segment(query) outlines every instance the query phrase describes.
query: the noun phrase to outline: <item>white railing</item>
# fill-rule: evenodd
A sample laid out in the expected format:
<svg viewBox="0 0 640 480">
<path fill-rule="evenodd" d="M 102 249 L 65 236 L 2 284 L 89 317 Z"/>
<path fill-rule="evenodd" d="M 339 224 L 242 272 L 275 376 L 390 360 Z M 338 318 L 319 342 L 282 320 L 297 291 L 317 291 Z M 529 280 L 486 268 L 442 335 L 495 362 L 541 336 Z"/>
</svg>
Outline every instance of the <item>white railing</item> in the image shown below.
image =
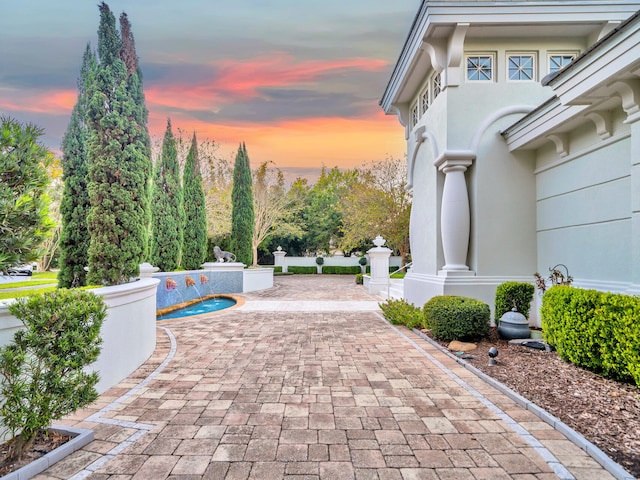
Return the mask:
<svg viewBox="0 0 640 480">
<path fill-rule="evenodd" d="M 413 262 L 409 262 L 395 271 L 389 273 L 387 280 L 387 299 L 391 298 L 390 297 L 390 292 L 391 276 L 401 271 L 409 268 L 413 266 Z"/>
</svg>

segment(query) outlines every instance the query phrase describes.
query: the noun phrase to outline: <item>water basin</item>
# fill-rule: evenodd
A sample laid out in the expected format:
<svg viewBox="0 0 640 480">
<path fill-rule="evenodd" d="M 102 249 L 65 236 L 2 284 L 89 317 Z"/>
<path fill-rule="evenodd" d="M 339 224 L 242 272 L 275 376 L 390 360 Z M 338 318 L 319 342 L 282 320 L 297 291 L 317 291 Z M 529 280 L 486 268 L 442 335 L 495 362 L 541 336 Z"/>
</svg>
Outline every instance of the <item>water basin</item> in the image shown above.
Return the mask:
<svg viewBox="0 0 640 480">
<path fill-rule="evenodd" d="M 236 300 L 229 297 L 217 296 L 219 297 L 211 298 L 196 302 L 168 312 L 160 312 L 161 314 L 157 316 L 157 320 L 163 320 L 179 318 L 203 314 L 214 312 L 226 309 L 236 305 Z"/>
</svg>

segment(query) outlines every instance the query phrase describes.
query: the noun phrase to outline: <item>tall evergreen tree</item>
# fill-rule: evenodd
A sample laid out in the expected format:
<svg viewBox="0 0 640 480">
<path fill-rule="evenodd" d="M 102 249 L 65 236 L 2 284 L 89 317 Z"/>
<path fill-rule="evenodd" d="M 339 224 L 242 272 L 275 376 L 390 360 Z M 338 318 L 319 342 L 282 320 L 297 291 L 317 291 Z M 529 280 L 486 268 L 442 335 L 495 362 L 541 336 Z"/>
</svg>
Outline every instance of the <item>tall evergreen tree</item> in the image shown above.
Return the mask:
<svg viewBox="0 0 640 480">
<path fill-rule="evenodd" d="M 89 232 L 87 224 L 87 217 L 90 207 L 87 189 L 88 178 L 87 143 L 89 136 L 89 127 L 87 123 L 87 86 L 96 67 L 95 55 L 88 44 L 83 55 L 80 77 L 78 81 L 78 97 L 72 113 L 70 121 L 62 141 L 62 161 L 64 188 L 60 208 L 62 223 L 58 280 L 60 287 L 74 287 L 86 285 L 86 273 L 85 268 L 88 264 Z"/>
<path fill-rule="evenodd" d="M 239 147 L 235 161 L 232 194 L 232 209 L 231 250 L 236 256 L 237 261 L 248 265 L 252 265 L 252 246 L 254 231 L 254 207 L 252 187 L 252 179 L 249 160 L 245 145 L 243 142 Z"/>
<path fill-rule="evenodd" d="M 188 154 L 183 174 L 183 179 L 185 222 L 182 263 L 183 268 L 188 270 L 199 269 L 206 257 L 207 243 L 207 222 L 204 190 L 202 184 L 202 177 L 198 153 L 196 134 L 194 133 L 191 146 Z"/>
<path fill-rule="evenodd" d="M 88 217 L 90 235 L 88 283 L 109 285 L 125 283 L 139 272 L 139 263 L 144 260 L 147 246 L 149 191 L 148 182 L 151 166 L 148 154 L 148 136 L 145 125 L 140 124 L 140 108 L 130 88 L 141 80 L 131 79 L 138 73 L 130 73 L 125 62 L 120 58 L 122 42 L 117 30 L 114 16 L 104 1 L 100 6 L 100 25 L 98 31 L 98 50 L 99 62 L 96 73 L 87 89 L 89 99 L 87 113 L 91 133 L 88 145 L 89 173 L 88 189 L 91 207 Z"/>
<path fill-rule="evenodd" d="M 178 268 L 180 260 L 180 256 L 183 239 L 183 195 L 180 180 L 179 164 L 177 158 L 176 142 L 172 132 L 170 119 L 168 120 L 162 147 L 162 155 L 156 166 L 152 188 L 151 245 L 150 262 L 164 271 L 172 271 Z"/>
</svg>

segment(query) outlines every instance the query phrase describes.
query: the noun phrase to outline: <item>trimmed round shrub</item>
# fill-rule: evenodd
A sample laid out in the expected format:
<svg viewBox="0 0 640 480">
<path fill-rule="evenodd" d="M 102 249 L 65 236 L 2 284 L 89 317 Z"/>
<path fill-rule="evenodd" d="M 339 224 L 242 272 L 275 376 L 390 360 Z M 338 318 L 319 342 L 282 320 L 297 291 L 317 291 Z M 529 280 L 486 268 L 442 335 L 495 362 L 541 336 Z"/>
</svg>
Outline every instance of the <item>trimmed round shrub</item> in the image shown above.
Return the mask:
<svg viewBox="0 0 640 480">
<path fill-rule="evenodd" d="M 366 266 L 367 264 L 367 258 L 363 256 L 363 257 L 360 258 L 359 261 L 358 261 L 361 266 Z"/>
<path fill-rule="evenodd" d="M 497 323 L 502 315 L 516 307 L 518 312 L 528 318 L 529 313 L 535 289 L 531 283 L 511 281 L 513 282 L 505 282 L 499 285 L 496 290 L 495 301 L 495 317 Z"/>
<path fill-rule="evenodd" d="M 315 261 L 317 265 L 323 265 L 324 263 L 324 258 L 319 256 L 319 257 L 316 258 Z"/>
<path fill-rule="evenodd" d="M 436 296 L 427 302 L 423 307 L 424 321 L 424 327 L 430 330 L 436 339 L 444 341 L 478 339 L 489 334 L 490 310 L 488 305 L 476 299 L 460 296 Z"/>
</svg>

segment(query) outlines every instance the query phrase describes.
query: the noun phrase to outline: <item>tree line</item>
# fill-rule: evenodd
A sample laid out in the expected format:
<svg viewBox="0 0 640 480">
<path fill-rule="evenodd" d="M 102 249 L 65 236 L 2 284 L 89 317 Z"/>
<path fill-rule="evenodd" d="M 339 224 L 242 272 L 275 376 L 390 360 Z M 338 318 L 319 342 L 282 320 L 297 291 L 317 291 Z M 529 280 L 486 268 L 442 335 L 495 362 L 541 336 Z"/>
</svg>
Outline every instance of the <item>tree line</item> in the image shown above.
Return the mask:
<svg viewBox="0 0 640 480">
<path fill-rule="evenodd" d="M 10 266 L 42 257 L 44 267 L 57 257 L 60 287 L 72 287 L 90 284 L 110 285 L 128 282 L 139 274 L 139 264 L 146 260 L 165 271 L 199 268 L 206 259 L 212 259 L 211 249 L 215 244 L 232 251 L 240 262 L 251 265 L 269 261 L 270 252 L 280 245 L 291 255 L 316 255 L 340 249 L 347 253 L 367 250 L 372 237 L 382 234 L 390 247 L 405 258 L 408 254 L 408 230 L 411 195 L 405 190 L 406 166 L 404 160 L 389 158 L 377 163 L 350 170 L 323 167 L 319 179 L 313 184 L 303 177 L 287 185 L 282 172 L 268 161 L 251 170 L 246 144 L 240 143 L 233 163 L 218 156 L 216 141 L 200 140 L 179 130 L 175 137 L 170 118 L 162 141 L 151 139 L 147 125 L 148 113 L 144 99 L 142 75 L 127 14 L 120 15 L 118 30 L 115 17 L 105 2 L 99 4 L 100 18 L 97 51 L 85 46 L 78 82 L 78 97 L 61 145 L 63 154 L 60 163 L 37 140 L 43 131 L 32 125 L 23 126 L 11 119 L 1 119 L 0 152 L 3 164 L 0 197 L 3 217 L 0 256 L 0 271 L 6 272 Z M 60 165 L 63 179 L 49 184 L 51 174 L 59 176 Z M 47 204 L 53 199 L 52 214 L 47 214 Z M 21 191 L 15 187 L 21 181 L 26 187 Z M 45 254 L 37 248 L 43 244 L 47 250 Z M 59 204 L 59 220 L 54 215 Z"/>
</svg>

